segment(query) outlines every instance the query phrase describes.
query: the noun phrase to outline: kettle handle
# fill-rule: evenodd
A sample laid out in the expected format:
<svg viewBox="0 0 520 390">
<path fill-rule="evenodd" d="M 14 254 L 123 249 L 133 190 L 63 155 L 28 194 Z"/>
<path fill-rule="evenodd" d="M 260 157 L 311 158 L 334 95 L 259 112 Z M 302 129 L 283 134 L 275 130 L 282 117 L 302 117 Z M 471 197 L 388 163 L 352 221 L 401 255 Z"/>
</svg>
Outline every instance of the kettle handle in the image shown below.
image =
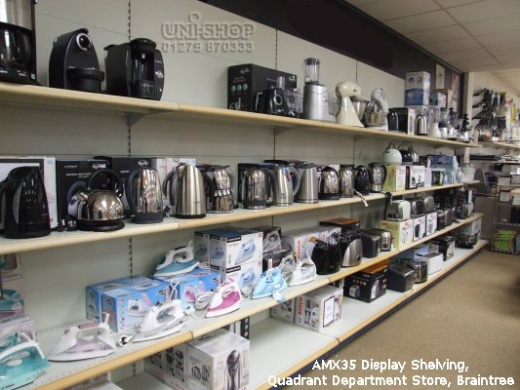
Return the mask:
<svg viewBox="0 0 520 390">
<path fill-rule="evenodd" d="M 169 198 L 169 202 L 171 206 L 175 205 L 174 192 L 175 194 L 174 188 L 174 184 L 176 180 L 176 176 L 177 174 L 175 170 L 171 170 L 166 176 L 163 181 L 162 186 L 163 195 Z"/>
<path fill-rule="evenodd" d="M 126 178 L 125 183 L 125 192 L 126 196 L 130 209 L 131 213 L 137 213 L 137 207 L 135 201 L 134 195 L 132 190 L 134 181 L 137 175 L 146 170 L 151 170 L 156 171 L 155 169 L 151 168 L 139 167 L 131 172 Z"/>
<path fill-rule="evenodd" d="M 296 181 L 293 188 L 293 198 L 297 194 L 300 188 L 301 182 L 301 176 L 297 169 L 293 166 L 288 166 L 288 167 L 291 173 L 293 173 L 296 179 Z"/>
<path fill-rule="evenodd" d="M 103 174 L 107 174 L 110 178 L 111 177 L 115 180 L 113 192 L 120 198 L 123 197 L 124 189 L 120 175 L 118 175 L 116 171 L 108 168 L 104 168 L 95 171 L 89 178 L 87 182 L 87 188 L 92 191 L 92 185 L 95 178 Z"/>
</svg>

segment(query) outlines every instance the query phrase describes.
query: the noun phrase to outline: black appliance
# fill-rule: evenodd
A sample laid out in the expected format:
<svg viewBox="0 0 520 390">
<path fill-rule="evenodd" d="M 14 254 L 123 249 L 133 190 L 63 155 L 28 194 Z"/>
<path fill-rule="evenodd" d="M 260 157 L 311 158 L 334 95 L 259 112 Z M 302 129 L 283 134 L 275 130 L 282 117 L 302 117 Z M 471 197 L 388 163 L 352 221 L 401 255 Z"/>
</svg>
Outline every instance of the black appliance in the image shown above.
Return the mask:
<svg viewBox="0 0 520 390">
<path fill-rule="evenodd" d="M 369 258 L 377 257 L 380 253 L 381 239 L 379 235 L 369 233 L 365 231 L 361 231 L 360 233 L 362 244 L 362 256 Z"/>
<path fill-rule="evenodd" d="M 411 218 L 415 218 L 424 215 L 425 211 L 424 198 L 419 197 L 415 197 L 415 198 L 410 199 L 411 210 L 410 215 L 411 213 Z"/>
<path fill-rule="evenodd" d="M 363 165 L 359 165 L 355 167 L 354 185 L 354 189 L 362 195 L 369 195 L 370 191 L 370 179 L 368 167 Z"/>
<path fill-rule="evenodd" d="M 35 14 L 34 9 L 36 2 L 35 0 L 12 0 L 0 2 L 0 81 L 4 81 L 29 84 L 36 84 L 36 57 Z"/>
<path fill-rule="evenodd" d="M 96 52 L 88 31 L 85 27 L 74 31 L 66 33 L 58 37 L 54 40 L 49 63 L 49 86 L 51 87 L 91 92 L 101 92 L 101 83 L 104 79 L 104 73 L 99 70 L 99 64 Z"/>
<path fill-rule="evenodd" d="M 438 209 L 437 212 L 437 230 L 441 230 L 445 228 L 446 228 L 446 211 L 443 209 Z"/>
<path fill-rule="evenodd" d="M 326 275 L 338 272 L 340 270 L 342 261 L 341 250 L 338 240 L 332 236 L 328 243 L 317 239 L 311 253 L 311 260 L 316 264 L 316 273 L 319 275 Z"/>
<path fill-rule="evenodd" d="M 50 224 L 48 203 L 42 174 L 39 167 L 24 166 L 12 169 L 6 179 L 0 183 L 0 217 L 3 223 L 4 233 L 7 238 L 31 238 L 49 235 L 51 231 Z"/>
<path fill-rule="evenodd" d="M 156 43 L 150 39 L 144 38 L 138 38 L 132 40 L 128 43 L 117 45 L 110 45 L 105 48 L 107 54 L 105 59 L 106 73 L 106 92 L 110 94 L 156 100 L 161 100 L 164 87 L 164 66 L 162 54 L 156 47 Z"/>
<path fill-rule="evenodd" d="M 380 250 L 383 251 L 390 251 L 392 248 L 392 235 L 390 231 L 380 228 L 365 228 L 360 230 L 361 232 L 365 232 L 374 235 L 378 235 L 380 238 Z"/>
<path fill-rule="evenodd" d="M 431 252 L 437 252 L 443 254 L 443 260 L 446 261 L 454 255 L 455 243 L 455 237 L 447 235 L 437 237 L 433 239 L 428 242 Z"/>
<path fill-rule="evenodd" d="M 469 249 L 473 248 L 476 243 L 478 242 L 479 238 L 479 233 L 474 234 L 458 233 L 455 238 L 455 242 L 456 246 L 462 248 Z"/>
<path fill-rule="evenodd" d="M 271 88 L 258 93 L 256 97 L 255 106 L 255 111 L 262 113 L 273 115 L 295 117 L 295 116 L 289 108 L 286 99 L 283 89 L 279 88 Z"/>
<path fill-rule="evenodd" d="M 420 284 L 426 282 L 428 277 L 428 264 L 426 261 L 420 260 L 408 260 L 403 262 L 403 265 L 414 270 L 415 272 L 415 278 L 414 283 L 416 284 Z"/>
<path fill-rule="evenodd" d="M 327 166 L 321 169 L 319 180 L 319 191 L 318 196 L 320 200 L 340 200 L 340 182 L 338 173 L 333 167 Z"/>
<path fill-rule="evenodd" d="M 414 269 L 398 264 L 393 264 L 388 267 L 387 274 L 387 289 L 388 289 L 400 292 L 404 292 L 412 288 L 415 282 L 416 276 L 416 272 Z"/>
</svg>

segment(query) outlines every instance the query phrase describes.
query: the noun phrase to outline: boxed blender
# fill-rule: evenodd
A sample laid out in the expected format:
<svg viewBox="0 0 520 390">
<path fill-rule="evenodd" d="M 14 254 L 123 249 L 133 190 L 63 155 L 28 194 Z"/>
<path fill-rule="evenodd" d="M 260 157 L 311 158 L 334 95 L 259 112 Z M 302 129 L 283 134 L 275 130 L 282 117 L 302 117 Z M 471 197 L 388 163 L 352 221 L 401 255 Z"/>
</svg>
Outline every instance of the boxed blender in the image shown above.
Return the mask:
<svg viewBox="0 0 520 390">
<path fill-rule="evenodd" d="M 401 191 L 405 190 L 406 186 L 406 166 L 402 165 L 387 165 L 386 168 L 387 174 L 383 186 L 383 191 Z"/>
<path fill-rule="evenodd" d="M 387 265 L 383 264 L 379 264 L 367 268 L 363 270 L 350 275 L 345 278 L 343 295 L 365 302 L 371 302 L 385 294 L 387 289 Z"/>
<path fill-rule="evenodd" d="M 430 73 L 423 71 L 419 71 L 417 72 L 410 72 L 406 73 L 405 84 L 405 106 L 424 105 L 430 105 L 430 96 L 431 86 Z"/>
<path fill-rule="evenodd" d="M 252 229 L 243 228 L 230 226 L 210 234 L 210 265 L 216 267 L 228 269 L 246 262 L 262 261 L 263 233 Z"/>
<path fill-rule="evenodd" d="M 343 297 L 343 289 L 331 286 L 325 286 L 296 298 L 296 310 L 294 322 L 297 325 L 321 332 L 341 317 Z"/>
<path fill-rule="evenodd" d="M 186 361 L 187 379 L 187 388 L 190 390 L 226 390 L 230 389 L 247 390 L 249 383 L 249 365 L 250 341 L 236 334 L 223 329 L 220 329 L 201 338 L 187 343 Z"/>
<path fill-rule="evenodd" d="M 292 323 L 295 321 L 296 307 L 296 299 L 292 299 L 283 302 L 275 306 L 270 309 L 270 316 L 274 318 L 280 319 L 284 321 Z"/>
<path fill-rule="evenodd" d="M 408 245 L 412 243 L 414 239 L 414 220 L 410 219 L 408 220 L 400 221 L 388 220 L 384 220 L 380 221 L 380 227 L 391 232 L 392 236 L 392 244 L 394 248 L 401 248 Z"/>
</svg>

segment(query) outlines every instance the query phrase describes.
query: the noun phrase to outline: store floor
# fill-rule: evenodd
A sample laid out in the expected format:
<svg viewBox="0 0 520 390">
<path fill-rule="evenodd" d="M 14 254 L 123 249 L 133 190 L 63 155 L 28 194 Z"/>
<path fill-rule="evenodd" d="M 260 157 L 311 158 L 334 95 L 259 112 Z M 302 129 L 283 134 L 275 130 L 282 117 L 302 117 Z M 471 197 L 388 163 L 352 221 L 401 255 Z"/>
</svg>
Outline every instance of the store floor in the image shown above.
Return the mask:
<svg viewBox="0 0 520 390">
<path fill-rule="evenodd" d="M 501 254 L 483 250 L 456 271 L 357 339 L 330 357 L 329 367 L 321 370 L 316 367 L 303 374 L 308 382 L 312 378 L 314 385 L 285 386 L 285 389 L 331 389 L 336 388 L 349 389 L 436 389 L 449 388 L 441 383 L 443 377 L 451 383 L 451 388 L 462 389 L 520 389 L 520 256 Z M 513 377 L 514 385 L 490 385 L 482 380 L 482 376 L 489 380 L 489 375 L 496 377 Z M 382 371 L 376 368 L 375 363 L 405 364 L 404 371 L 394 370 Z M 465 386 L 458 383 L 458 376 L 475 378 Z M 346 368 L 348 359 L 355 363 L 355 369 Z M 323 378 L 326 385 L 319 385 L 318 376 Z M 424 363 L 430 363 L 427 370 Z M 395 377 L 400 378 L 403 385 Z"/>
</svg>

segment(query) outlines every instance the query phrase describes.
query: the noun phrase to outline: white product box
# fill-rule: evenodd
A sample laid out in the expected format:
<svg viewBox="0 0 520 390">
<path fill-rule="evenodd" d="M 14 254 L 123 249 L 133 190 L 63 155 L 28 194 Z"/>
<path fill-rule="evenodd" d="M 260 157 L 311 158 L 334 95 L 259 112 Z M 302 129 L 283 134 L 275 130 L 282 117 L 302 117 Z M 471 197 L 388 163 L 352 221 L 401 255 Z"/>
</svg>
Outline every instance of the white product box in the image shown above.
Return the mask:
<svg viewBox="0 0 520 390">
<path fill-rule="evenodd" d="M 296 299 L 292 299 L 281 303 L 275 306 L 270 309 L 270 316 L 274 318 L 280 319 L 284 321 L 292 323 L 295 321 L 296 307 Z"/>
<path fill-rule="evenodd" d="M 426 217 L 425 215 L 414 218 L 413 221 L 414 225 L 413 229 L 414 229 L 413 241 L 416 241 L 422 239 L 426 234 Z"/>
<path fill-rule="evenodd" d="M 342 227 L 326 226 L 319 226 L 315 229 L 317 229 L 317 234 L 318 234 L 317 238 L 320 240 L 327 242 L 332 235 L 335 234 L 341 234 L 342 229 L 340 228 Z"/>
<path fill-rule="evenodd" d="M 12 279 L 3 282 L 3 295 L 2 304 L 0 307 L 0 320 L 16 315 L 24 313 L 23 285 L 23 280 L 20 276 L 20 278 Z"/>
<path fill-rule="evenodd" d="M 249 383 L 249 365 L 250 341 L 236 334 L 223 329 L 220 329 L 197 340 L 191 341 L 187 344 L 186 362 L 187 378 L 187 388 L 190 390 L 227 390 L 233 388 L 240 390 L 247 390 Z"/>
<path fill-rule="evenodd" d="M 418 105 L 429 105 L 430 100 L 431 82 L 429 73 L 424 71 L 417 72 L 410 72 L 406 73 L 405 86 L 405 106 Z"/>
<path fill-rule="evenodd" d="M 432 168 L 430 167 L 425 167 L 424 180 L 424 187 L 431 187 L 432 185 Z"/>
<path fill-rule="evenodd" d="M 474 235 L 481 233 L 482 225 L 482 219 L 478 219 L 474 221 L 457 229 L 457 232 L 462 234 L 466 234 L 471 236 Z"/>
<path fill-rule="evenodd" d="M 407 171 L 407 179 L 406 188 L 413 189 L 413 188 L 424 187 L 425 183 L 425 166 L 411 165 L 406 167 Z"/>
<path fill-rule="evenodd" d="M 428 236 L 436 232 L 437 230 L 437 212 L 430 212 L 432 213 L 428 213 L 425 215 L 426 219 L 426 236 Z"/>
<path fill-rule="evenodd" d="M 25 313 L 17 314 L 4 318 L 0 319 L 0 340 L 10 335 L 17 333 L 23 333 L 33 340 L 36 340 L 36 324 L 34 319 Z"/>
<path fill-rule="evenodd" d="M 386 165 L 387 173 L 383 187 L 383 191 L 401 191 L 405 190 L 406 186 L 406 166 L 400 165 L 399 166 L 393 165 Z"/>
<path fill-rule="evenodd" d="M 303 229 L 298 229 L 286 232 L 284 234 L 282 238 L 282 242 L 290 246 L 296 255 L 296 260 L 300 260 L 306 257 L 309 241 L 313 238 L 318 238 L 319 234 L 318 233 L 317 228 L 307 228 Z"/>
<path fill-rule="evenodd" d="M 224 228 L 215 228 L 202 230 L 194 232 L 194 238 L 193 242 L 194 254 L 195 258 L 201 263 L 209 263 L 210 259 L 210 250 L 211 242 L 210 238 L 211 234 L 217 234 L 222 231 L 225 231 L 229 228 Z"/>
<path fill-rule="evenodd" d="M 56 180 L 56 160 L 54 157 L 40 156 L 2 156 L 0 159 L 0 181 L 4 180 L 12 169 L 23 166 L 39 166 L 42 172 L 49 210 L 49 219 L 51 228 L 58 227 L 58 221 L 57 189 Z M 0 219 L 0 229 L 3 228 L 3 224 Z"/>
<path fill-rule="evenodd" d="M 502 186 L 510 185 L 511 183 L 511 176 L 499 176 L 497 179 L 497 185 Z"/>
<path fill-rule="evenodd" d="M 380 227 L 384 229 L 389 230 L 392 234 L 392 243 L 394 248 L 401 248 L 412 243 L 414 235 L 414 221 L 411 219 L 403 221 L 396 221 L 382 220 L 380 223 Z"/>
<path fill-rule="evenodd" d="M 341 317 L 341 310 L 343 298 L 343 289 L 331 286 L 325 286 L 296 298 L 296 307 L 295 324 L 320 332 L 337 320 Z"/>
<path fill-rule="evenodd" d="M 228 269 L 246 262 L 258 261 L 262 261 L 263 237 L 263 233 L 255 230 L 237 227 L 228 227 L 210 235 L 210 265 Z"/>
<path fill-rule="evenodd" d="M 212 269 L 218 272 L 222 282 L 228 279 L 233 279 L 238 285 L 243 295 L 248 296 L 250 295 L 255 285 L 259 280 L 262 273 L 262 259 L 258 260 L 248 261 L 232 267 L 225 268 L 212 265 Z"/>
<path fill-rule="evenodd" d="M 433 274 L 442 270 L 444 262 L 444 257 L 442 253 L 435 252 L 431 252 L 423 255 L 419 255 L 414 259 L 428 262 L 427 263 L 427 271 L 428 275 Z"/>
<path fill-rule="evenodd" d="M 164 351 L 148 356 L 143 359 L 144 370 L 155 377 L 164 382 Z"/>
<path fill-rule="evenodd" d="M 174 347 L 169 348 L 162 352 L 163 362 L 163 380 L 166 385 L 175 390 L 190 390 L 187 386 L 187 374 L 186 363 L 187 357 L 187 344 L 181 344 Z"/>
</svg>

